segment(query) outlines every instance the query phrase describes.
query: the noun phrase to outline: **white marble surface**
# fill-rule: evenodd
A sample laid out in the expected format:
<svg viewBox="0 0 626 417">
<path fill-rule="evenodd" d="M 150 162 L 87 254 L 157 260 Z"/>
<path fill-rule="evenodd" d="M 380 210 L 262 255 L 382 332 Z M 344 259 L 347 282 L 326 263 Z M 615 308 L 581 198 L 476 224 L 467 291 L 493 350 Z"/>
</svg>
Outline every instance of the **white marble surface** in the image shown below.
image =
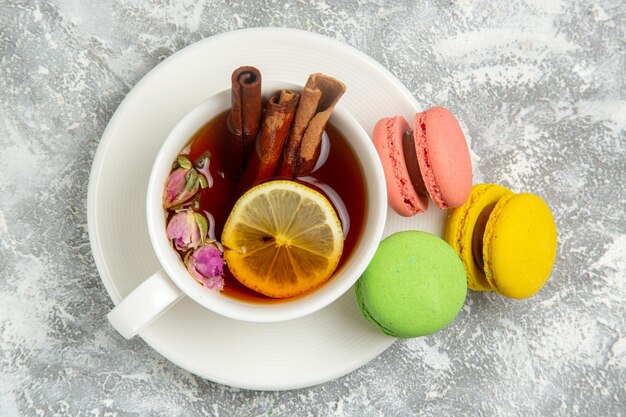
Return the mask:
<svg viewBox="0 0 626 417">
<path fill-rule="evenodd" d="M 622 1 L 598 0 L 427 1 L 264 1 L 135 0 L 0 0 L 0 363 L 0 416 L 293 416 L 524 415 L 626 415 L 626 160 L 625 11 Z M 121 99 L 144 74 L 169 55 L 198 40 L 225 31 L 252 26 L 284 26 L 309 30 L 349 43 L 387 66 L 414 94 L 422 106 L 445 105 L 459 117 L 472 144 L 475 182 L 498 182 L 517 190 L 541 194 L 553 209 L 560 234 L 557 263 L 550 282 L 535 298 L 516 302 L 493 294 L 471 293 L 456 323 L 434 336 L 398 342 L 370 364 L 338 380 L 307 389 L 285 392 L 241 391 L 203 380 L 169 363 L 140 340 L 124 341 L 104 319 L 112 305 L 97 274 L 87 236 L 86 201 L 89 169 L 102 132 Z"/>
</svg>

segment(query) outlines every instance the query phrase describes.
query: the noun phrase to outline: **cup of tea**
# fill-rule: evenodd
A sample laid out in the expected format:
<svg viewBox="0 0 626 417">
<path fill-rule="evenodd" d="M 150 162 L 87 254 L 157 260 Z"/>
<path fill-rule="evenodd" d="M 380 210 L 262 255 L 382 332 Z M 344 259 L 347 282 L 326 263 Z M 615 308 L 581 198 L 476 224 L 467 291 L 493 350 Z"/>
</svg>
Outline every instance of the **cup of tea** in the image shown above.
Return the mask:
<svg viewBox="0 0 626 417">
<path fill-rule="evenodd" d="M 231 105 L 231 90 L 225 90 L 203 101 L 183 118 L 171 131 L 164 142 L 154 162 L 148 186 L 146 204 L 147 221 L 151 242 L 161 267 L 121 301 L 108 315 L 110 322 L 126 338 L 133 337 L 181 298 L 187 296 L 208 310 L 233 319 L 254 322 L 274 322 L 294 319 L 314 312 L 332 303 L 352 287 L 370 262 L 381 239 L 386 219 L 387 207 L 386 188 L 382 166 L 370 138 L 357 121 L 339 104 L 334 110 L 325 131 L 324 163 L 309 176 L 297 180 L 301 183 L 310 185 L 321 192 L 332 204 L 342 225 L 344 237 L 343 252 L 337 268 L 326 282 L 313 290 L 293 297 L 277 299 L 260 294 L 244 286 L 225 269 L 225 283 L 222 291 L 211 291 L 201 285 L 190 274 L 166 233 L 168 211 L 163 208 L 164 187 L 172 169 L 172 165 L 182 151 L 193 152 L 199 147 L 211 147 L 212 196 L 224 196 L 223 205 L 220 198 L 199 199 L 201 207 L 209 217 L 209 234 L 213 233 L 218 241 L 230 209 L 227 201 L 231 201 L 236 183 L 229 181 L 231 166 L 228 153 L 221 142 L 224 130 L 228 128 L 228 115 Z M 293 84 L 265 81 L 262 92 L 267 96 L 280 89 L 302 91 L 302 87 Z"/>
</svg>

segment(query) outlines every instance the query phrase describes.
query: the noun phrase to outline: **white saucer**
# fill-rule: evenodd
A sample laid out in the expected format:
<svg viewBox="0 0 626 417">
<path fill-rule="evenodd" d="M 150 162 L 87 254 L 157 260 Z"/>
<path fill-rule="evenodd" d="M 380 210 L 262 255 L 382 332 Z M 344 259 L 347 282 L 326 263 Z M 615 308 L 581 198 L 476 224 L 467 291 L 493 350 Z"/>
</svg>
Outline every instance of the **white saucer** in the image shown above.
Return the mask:
<svg viewBox="0 0 626 417">
<path fill-rule="evenodd" d="M 88 225 L 93 255 L 104 284 L 112 300 L 116 304 L 159 267 L 149 239 L 145 216 L 146 189 L 152 163 L 163 141 L 173 126 L 203 99 L 229 87 L 231 71 L 242 65 L 254 65 L 260 69 L 265 79 L 303 84 L 311 72 L 323 72 L 343 80 L 348 89 L 341 102 L 369 133 L 377 120 L 384 116 L 403 115 L 410 119 L 419 108 L 414 98 L 398 80 L 378 63 L 352 47 L 319 35 L 290 29 L 258 28 L 221 34 L 196 43 L 176 53 L 153 69 L 128 94 L 111 119 L 100 142 L 91 171 L 88 200 Z M 393 343 L 395 339 L 385 336 L 361 316 L 355 304 L 353 290 L 321 311 L 303 318 L 280 323 L 261 324 L 236 321 L 213 314 L 186 297 L 139 334 L 150 346 L 177 365 L 205 378 L 235 387 L 268 390 L 292 389 L 314 385 L 337 378 L 369 362 Z M 432 209 L 426 213 L 409 219 L 401 218 L 390 210 L 385 235 L 404 229 L 419 229 L 442 235 L 443 211 Z"/>
</svg>

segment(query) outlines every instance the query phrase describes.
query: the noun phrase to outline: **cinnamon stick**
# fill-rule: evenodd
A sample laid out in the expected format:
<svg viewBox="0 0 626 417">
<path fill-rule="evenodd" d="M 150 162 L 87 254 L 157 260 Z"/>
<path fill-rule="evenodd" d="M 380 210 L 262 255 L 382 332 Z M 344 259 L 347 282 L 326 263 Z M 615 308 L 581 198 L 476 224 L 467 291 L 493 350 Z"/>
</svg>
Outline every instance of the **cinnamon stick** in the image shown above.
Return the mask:
<svg viewBox="0 0 626 417">
<path fill-rule="evenodd" d="M 267 103 L 264 120 L 256 142 L 255 149 L 241 178 L 238 188 L 241 193 L 255 185 L 274 176 L 281 157 L 282 151 L 294 117 L 300 94 L 290 90 L 280 90 L 271 97 Z"/>
<path fill-rule="evenodd" d="M 278 176 L 293 178 L 310 174 L 315 166 L 320 154 L 322 134 L 336 104 L 347 88 L 342 82 L 332 77 L 319 73 L 310 75 L 304 88 L 295 117 L 291 133 L 283 154 L 281 165 L 278 172 Z"/>
<path fill-rule="evenodd" d="M 260 127 L 262 111 L 261 82 L 262 80 L 261 73 L 257 68 L 249 66 L 242 66 L 234 71 L 231 76 L 231 110 L 228 121 L 229 127 L 234 135 L 232 146 L 232 157 L 233 163 L 239 167 L 240 171 L 244 169 L 253 151 L 255 139 Z"/>
</svg>

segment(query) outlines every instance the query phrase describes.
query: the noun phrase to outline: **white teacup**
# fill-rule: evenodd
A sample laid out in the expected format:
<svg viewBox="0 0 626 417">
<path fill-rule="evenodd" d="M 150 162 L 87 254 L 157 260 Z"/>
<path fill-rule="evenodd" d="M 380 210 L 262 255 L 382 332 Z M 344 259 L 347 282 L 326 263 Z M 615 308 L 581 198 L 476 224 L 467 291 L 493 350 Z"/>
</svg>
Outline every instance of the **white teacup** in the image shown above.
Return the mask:
<svg viewBox="0 0 626 417">
<path fill-rule="evenodd" d="M 347 261 L 333 276 L 328 283 L 304 296 L 280 303 L 260 304 L 238 300 L 200 286 L 188 272 L 166 236 L 165 212 L 162 207 L 164 185 L 171 170 L 172 163 L 194 134 L 209 121 L 230 107 L 231 91 L 226 90 L 205 100 L 183 118 L 168 135 L 155 160 L 149 182 L 147 196 L 147 220 L 151 241 L 162 268 L 142 283 L 107 315 L 111 323 L 126 339 L 134 336 L 185 295 L 209 310 L 230 318 L 253 322 L 274 322 L 298 318 L 316 311 L 330 304 L 351 288 L 370 262 L 381 239 L 387 213 L 387 200 L 383 169 L 374 147 L 368 135 L 354 118 L 340 104 L 335 108 L 330 121 L 348 141 L 361 166 L 366 194 L 366 205 L 365 221 L 359 241 Z M 289 88 L 299 91 L 303 88 L 292 84 L 265 82 L 262 91 L 267 95 L 282 88 Z"/>
</svg>

